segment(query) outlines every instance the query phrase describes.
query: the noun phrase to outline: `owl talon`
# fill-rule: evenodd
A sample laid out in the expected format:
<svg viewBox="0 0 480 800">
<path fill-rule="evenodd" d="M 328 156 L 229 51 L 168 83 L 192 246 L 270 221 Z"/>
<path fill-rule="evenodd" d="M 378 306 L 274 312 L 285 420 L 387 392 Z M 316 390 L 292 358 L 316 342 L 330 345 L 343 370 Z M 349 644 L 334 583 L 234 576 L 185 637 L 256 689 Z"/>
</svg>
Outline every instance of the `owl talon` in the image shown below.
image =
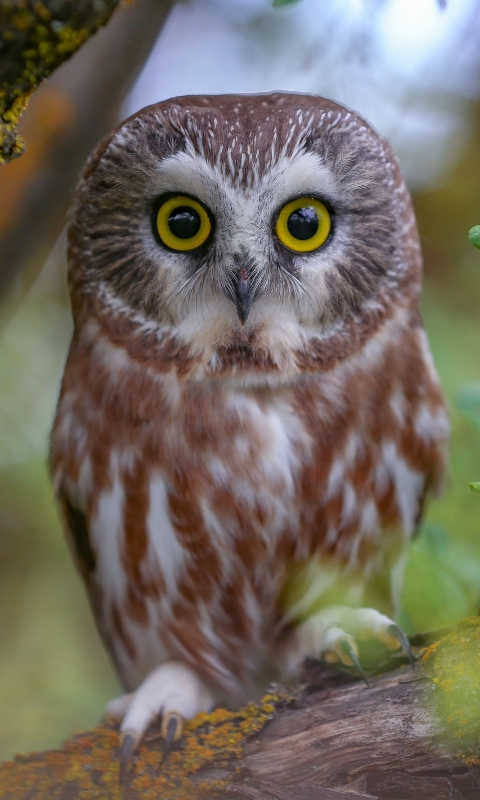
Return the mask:
<svg viewBox="0 0 480 800">
<path fill-rule="evenodd" d="M 175 712 L 171 712 L 163 716 L 161 729 L 165 740 L 163 748 L 162 765 L 172 750 L 174 742 L 178 740 L 181 736 L 183 731 L 183 718 Z"/>
<path fill-rule="evenodd" d="M 410 643 L 405 633 L 402 631 L 400 627 L 393 623 L 387 627 L 387 632 L 397 640 L 408 658 L 412 667 L 412 670 L 415 670 L 415 659 L 411 648 Z"/>
<path fill-rule="evenodd" d="M 120 756 L 119 781 L 121 787 L 127 783 L 132 764 L 132 756 L 136 749 L 140 740 L 140 738 L 131 733 L 126 732 L 121 735 Z"/>
<path fill-rule="evenodd" d="M 365 673 L 359 659 L 355 649 L 349 639 L 343 639 L 338 645 L 339 650 L 352 661 L 355 668 L 365 683 L 369 689 L 369 683 Z"/>
<path fill-rule="evenodd" d="M 172 744 L 182 736 L 184 719 L 191 719 L 200 713 L 211 710 L 214 704 L 213 697 L 198 676 L 191 668 L 179 661 L 167 661 L 155 668 L 132 694 L 113 701 L 107 706 L 107 713 L 119 717 L 123 714 L 121 726 L 120 783 L 124 782 L 128 777 L 132 755 L 151 724 L 161 717 L 161 729 L 165 742 L 163 761 L 172 749 Z"/>
</svg>

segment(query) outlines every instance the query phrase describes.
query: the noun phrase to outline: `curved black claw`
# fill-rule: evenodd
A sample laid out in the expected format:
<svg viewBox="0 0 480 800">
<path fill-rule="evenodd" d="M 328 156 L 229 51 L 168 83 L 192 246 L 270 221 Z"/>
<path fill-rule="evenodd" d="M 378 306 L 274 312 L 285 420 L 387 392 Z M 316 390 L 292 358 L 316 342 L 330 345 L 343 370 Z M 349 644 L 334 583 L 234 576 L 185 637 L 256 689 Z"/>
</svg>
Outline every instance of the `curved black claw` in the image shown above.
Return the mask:
<svg viewBox="0 0 480 800">
<path fill-rule="evenodd" d="M 365 673 L 354 649 L 349 640 L 344 639 L 340 643 L 340 648 L 344 655 L 346 655 L 353 663 L 357 671 L 361 677 L 364 681 L 367 687 L 369 687 L 369 683 Z"/>
<path fill-rule="evenodd" d="M 120 752 L 120 760 L 119 779 L 120 785 L 125 785 L 129 776 L 132 764 L 131 757 L 136 748 L 137 740 L 132 734 L 127 733 L 122 740 Z"/>
<path fill-rule="evenodd" d="M 401 629 L 400 627 L 395 624 L 390 624 L 387 629 L 388 633 L 394 637 L 398 641 L 409 660 L 413 670 L 415 669 L 415 659 L 411 648 L 410 643 L 405 633 Z"/>
<path fill-rule="evenodd" d="M 161 763 L 162 765 L 172 750 L 174 742 L 179 736 L 181 732 L 182 721 L 177 715 L 173 714 L 169 716 L 166 727 L 166 733 Z"/>
</svg>

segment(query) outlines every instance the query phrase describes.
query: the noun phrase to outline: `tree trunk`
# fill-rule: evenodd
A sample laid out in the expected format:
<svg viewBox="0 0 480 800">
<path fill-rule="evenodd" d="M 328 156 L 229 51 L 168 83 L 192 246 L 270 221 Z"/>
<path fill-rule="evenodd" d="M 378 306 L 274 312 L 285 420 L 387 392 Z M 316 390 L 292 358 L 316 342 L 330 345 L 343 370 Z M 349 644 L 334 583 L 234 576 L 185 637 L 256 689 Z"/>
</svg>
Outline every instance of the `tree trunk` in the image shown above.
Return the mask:
<svg viewBox="0 0 480 800">
<path fill-rule="evenodd" d="M 103 726 L 74 736 L 59 750 L 33 754 L 4 764 L 0 771 L 0 800 L 113 800 L 117 798 L 151 800 L 158 797 L 167 800 L 227 800 L 236 796 L 258 800 L 414 800 L 480 800 L 480 763 L 478 759 L 480 679 L 477 661 L 480 643 L 480 619 L 474 618 L 462 622 L 456 630 L 420 653 L 420 662 L 414 672 L 407 664 L 398 668 L 399 659 L 391 659 L 384 669 L 397 668 L 371 679 L 369 687 L 351 676 L 334 673 L 317 664 L 307 665 L 304 684 L 291 688 L 275 686 L 260 702 L 235 712 L 219 709 L 188 724 L 181 742 L 162 764 L 162 741 L 157 729 L 150 732 L 134 760 L 127 785 L 118 786 L 118 731 Z"/>
</svg>

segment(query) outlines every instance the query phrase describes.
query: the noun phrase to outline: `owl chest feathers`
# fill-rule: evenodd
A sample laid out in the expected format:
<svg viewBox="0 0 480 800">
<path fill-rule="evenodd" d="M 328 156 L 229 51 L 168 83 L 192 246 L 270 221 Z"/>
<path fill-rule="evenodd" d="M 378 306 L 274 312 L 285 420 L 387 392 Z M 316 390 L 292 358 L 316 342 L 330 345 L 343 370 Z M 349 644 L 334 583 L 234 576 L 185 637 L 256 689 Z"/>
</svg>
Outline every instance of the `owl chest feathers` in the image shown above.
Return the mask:
<svg viewBox="0 0 480 800">
<path fill-rule="evenodd" d="M 268 654 L 268 642 L 281 634 L 282 616 L 279 599 L 291 565 L 325 557 L 369 580 L 399 541 L 406 542 L 413 531 L 425 492 L 437 485 L 442 475 L 447 426 L 442 397 L 429 363 L 422 330 L 405 331 L 401 348 L 387 336 L 352 362 L 325 374 L 305 376 L 286 385 L 245 389 L 213 381 L 183 381 L 174 370 L 160 375 L 139 369 L 122 354 L 100 358 L 77 342 L 67 365 L 52 441 L 52 463 L 59 496 L 78 563 L 89 588 L 98 624 L 127 687 L 133 687 L 166 655 L 190 661 L 208 679 L 232 693 Z"/>
</svg>

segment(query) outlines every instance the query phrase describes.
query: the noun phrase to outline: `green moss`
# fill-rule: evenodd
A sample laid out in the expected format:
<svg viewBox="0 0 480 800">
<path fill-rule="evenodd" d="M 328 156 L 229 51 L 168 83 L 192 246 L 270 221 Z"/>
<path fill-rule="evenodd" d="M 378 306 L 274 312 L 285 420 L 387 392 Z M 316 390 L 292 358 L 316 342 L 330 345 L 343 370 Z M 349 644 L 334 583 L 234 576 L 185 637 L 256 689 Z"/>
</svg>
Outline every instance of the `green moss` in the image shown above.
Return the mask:
<svg viewBox="0 0 480 800">
<path fill-rule="evenodd" d="M 42 0 L 16 0 L 16 2 L 4 2 L 0 8 L 0 34 L 4 45 L 0 70 L 0 163 L 5 163 L 23 153 L 24 145 L 16 130 L 17 124 L 30 96 L 40 83 L 68 58 L 101 26 L 107 21 L 120 0 L 83 0 L 82 4 L 73 0 Z"/>
</svg>

